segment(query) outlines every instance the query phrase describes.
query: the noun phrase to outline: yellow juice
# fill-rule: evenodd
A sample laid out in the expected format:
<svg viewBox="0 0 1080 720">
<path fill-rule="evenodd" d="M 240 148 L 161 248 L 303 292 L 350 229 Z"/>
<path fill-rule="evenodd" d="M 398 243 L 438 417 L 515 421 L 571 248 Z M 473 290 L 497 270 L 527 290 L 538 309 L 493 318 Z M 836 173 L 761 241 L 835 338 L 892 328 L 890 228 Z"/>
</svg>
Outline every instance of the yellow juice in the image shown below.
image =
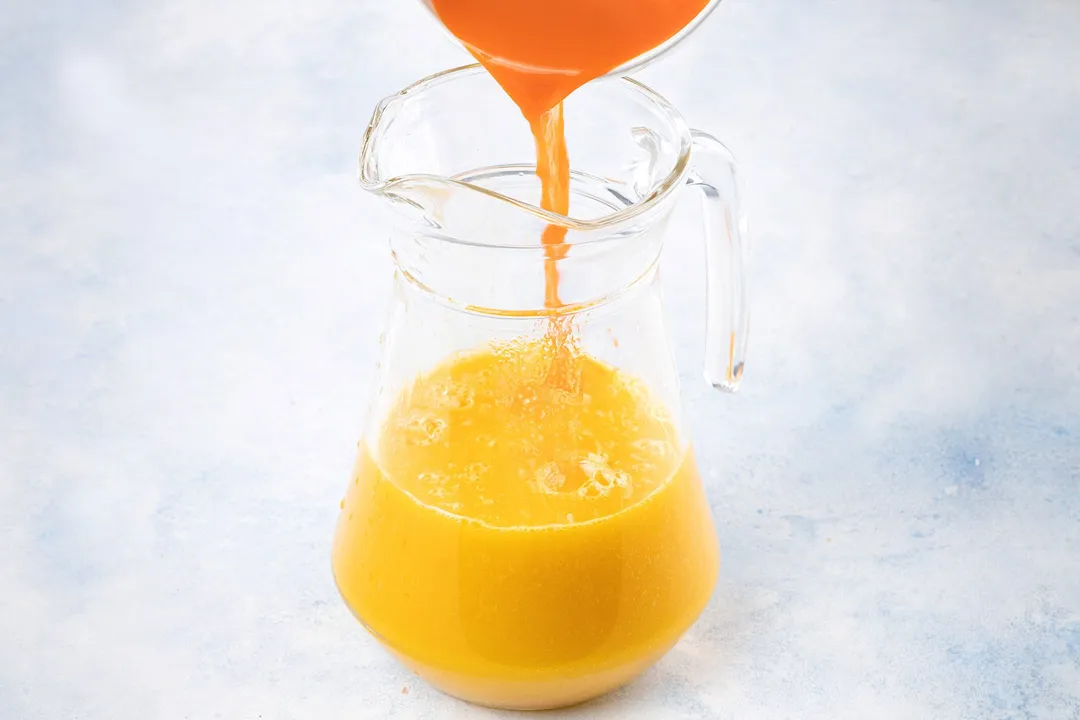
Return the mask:
<svg viewBox="0 0 1080 720">
<path fill-rule="evenodd" d="M 704 609 L 718 576 L 719 552 L 709 511 L 692 455 L 679 439 L 673 419 L 640 383 L 599 361 L 561 345 L 558 332 L 542 340 L 523 340 L 456 357 L 417 379 L 394 403 L 376 436 L 363 445 L 342 510 L 333 549 L 333 570 L 343 598 L 367 628 L 408 666 L 444 691 L 479 704 L 528 709 L 572 704 L 605 693 L 632 679 L 668 651 Z"/>
</svg>

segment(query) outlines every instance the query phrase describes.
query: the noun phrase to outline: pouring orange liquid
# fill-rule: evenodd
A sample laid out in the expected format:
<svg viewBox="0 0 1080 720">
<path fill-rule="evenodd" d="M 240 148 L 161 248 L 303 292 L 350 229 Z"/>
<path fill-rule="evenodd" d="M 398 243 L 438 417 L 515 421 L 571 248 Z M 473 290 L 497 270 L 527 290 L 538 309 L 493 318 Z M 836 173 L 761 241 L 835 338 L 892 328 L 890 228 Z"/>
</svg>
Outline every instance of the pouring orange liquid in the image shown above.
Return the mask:
<svg viewBox="0 0 1080 720">
<path fill-rule="evenodd" d="M 672 419 L 641 384 L 593 358 L 553 346 L 549 338 L 524 340 L 455 358 L 420 378 L 402 394 L 386 418 L 376 442 L 361 451 L 333 547 L 334 572 L 342 596 L 368 629 L 404 662 L 436 686 L 458 697 L 492 706 L 527 709 L 563 706 L 603 694 L 631 680 L 670 649 L 706 606 L 718 573 L 719 552 L 708 508 L 692 456 L 679 439 Z"/>
<path fill-rule="evenodd" d="M 628 682 L 667 652 L 699 615 L 713 592 L 720 552 L 691 451 L 678 437 L 672 417 L 639 382 L 576 350 L 572 322 L 553 317 L 545 335 L 450 358 L 403 391 L 371 441 L 363 445 L 341 515 L 332 553 L 335 577 L 343 597 L 367 628 L 406 664 L 444 691 L 479 704 L 524 709 L 559 707 L 598 696 Z M 707 0 L 432 0 L 433 8 L 454 35 L 463 41 L 519 105 L 535 136 L 544 209 L 568 215 L 570 173 L 561 103 L 572 91 L 671 38 L 703 9 Z M 561 308 L 557 262 L 566 255 L 565 230 L 550 225 L 544 233 L 547 308 Z"/>
<path fill-rule="evenodd" d="M 570 166 L 565 139 L 562 103 L 574 90 L 666 42 L 690 23 L 708 5 L 708 0 L 483 0 L 427 0 L 442 22 L 472 53 L 519 106 L 530 125 L 537 145 L 537 171 L 543 185 L 542 208 L 564 215 L 569 213 Z M 543 243 L 547 246 L 546 275 L 546 306 L 559 308 L 557 261 L 565 256 L 565 230 L 551 225 L 544 234 Z"/>
</svg>

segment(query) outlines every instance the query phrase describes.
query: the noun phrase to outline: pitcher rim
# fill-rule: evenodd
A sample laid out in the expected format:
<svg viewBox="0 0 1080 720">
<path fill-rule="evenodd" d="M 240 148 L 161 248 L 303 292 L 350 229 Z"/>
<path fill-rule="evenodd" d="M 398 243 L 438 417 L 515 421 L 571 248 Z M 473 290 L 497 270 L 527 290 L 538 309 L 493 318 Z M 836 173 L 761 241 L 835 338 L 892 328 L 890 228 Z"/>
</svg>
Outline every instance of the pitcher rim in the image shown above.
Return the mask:
<svg viewBox="0 0 1080 720">
<path fill-rule="evenodd" d="M 392 196 L 393 187 L 412 181 L 433 182 L 481 193 L 493 199 L 503 201 L 548 223 L 574 232 L 591 233 L 624 223 L 653 210 L 678 189 L 689 171 L 692 146 L 691 130 L 677 109 L 661 95 L 644 84 L 630 77 L 613 78 L 604 76 L 593 81 L 618 83 L 641 95 L 646 101 L 661 109 L 678 133 L 680 145 L 679 154 L 670 172 L 656 184 L 652 192 L 644 199 L 618 211 L 593 220 L 582 220 L 552 212 L 493 190 L 450 177 L 419 173 L 384 179 L 375 178 L 371 160 L 377 140 L 376 133 L 387 110 L 395 104 L 432 87 L 456 78 L 487 72 L 478 62 L 449 69 L 430 75 L 379 101 L 364 133 L 359 160 L 359 183 L 365 191 Z M 545 247 L 542 243 L 508 245 L 477 242 L 445 237 L 445 241 L 457 244 L 493 248 L 534 250 Z M 608 236 L 567 242 L 567 248 L 611 241 L 618 238 Z"/>
</svg>

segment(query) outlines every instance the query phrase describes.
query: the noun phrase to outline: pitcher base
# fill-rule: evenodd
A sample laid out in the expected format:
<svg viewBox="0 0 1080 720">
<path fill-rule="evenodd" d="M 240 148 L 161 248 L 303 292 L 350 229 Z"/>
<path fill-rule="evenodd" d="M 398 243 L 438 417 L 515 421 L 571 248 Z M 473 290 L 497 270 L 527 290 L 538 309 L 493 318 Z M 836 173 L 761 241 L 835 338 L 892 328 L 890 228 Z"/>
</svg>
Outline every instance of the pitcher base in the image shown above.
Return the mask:
<svg viewBox="0 0 1080 720">
<path fill-rule="evenodd" d="M 616 667 L 576 677 L 559 677 L 554 675 L 528 680 L 504 678 L 480 677 L 434 668 L 413 661 L 383 644 L 396 659 L 430 685 L 442 692 L 470 703 L 495 709 L 518 711 L 534 711 L 551 710 L 580 704 L 600 697 L 614 691 L 636 679 L 658 661 L 670 650 L 670 646 L 639 660 Z"/>
</svg>

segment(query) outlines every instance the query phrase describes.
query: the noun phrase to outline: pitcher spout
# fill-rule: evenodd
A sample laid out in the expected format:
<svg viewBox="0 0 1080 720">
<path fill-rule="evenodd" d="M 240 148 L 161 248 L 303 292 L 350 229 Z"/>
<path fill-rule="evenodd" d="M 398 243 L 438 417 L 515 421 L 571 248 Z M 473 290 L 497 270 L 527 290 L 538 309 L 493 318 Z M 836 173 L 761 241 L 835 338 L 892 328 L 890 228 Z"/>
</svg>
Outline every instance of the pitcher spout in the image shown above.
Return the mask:
<svg viewBox="0 0 1080 720">
<path fill-rule="evenodd" d="M 444 72 L 419 82 L 379 102 L 365 132 L 360 160 L 360 187 L 388 201 L 413 219 L 464 241 L 513 247 L 537 245 L 544 227 L 557 226 L 568 230 L 567 245 L 615 237 L 629 223 L 641 224 L 669 209 L 665 199 L 681 186 L 686 175 L 690 144 L 682 142 L 688 132 L 677 113 L 660 98 L 634 81 L 597 87 L 588 102 L 575 97 L 568 100 L 566 112 L 581 118 L 566 130 L 572 160 L 579 151 L 596 159 L 586 171 L 571 173 L 571 206 L 565 215 L 540 208 L 541 189 L 536 173 L 534 140 L 520 111 L 479 65 Z M 641 118 L 636 124 L 616 130 L 604 123 L 596 108 L 601 107 Z M 655 139 L 643 143 L 643 133 Z"/>
<path fill-rule="evenodd" d="M 495 157 L 507 149 L 487 146 L 493 134 L 486 131 L 485 112 L 472 108 L 473 118 L 466 115 L 458 108 L 468 108 L 469 102 L 448 102 L 443 79 L 462 74 L 459 70 L 433 76 L 379 102 L 365 131 L 359 162 L 359 181 L 363 189 L 387 201 L 414 222 L 443 231 L 445 236 L 483 244 L 484 228 L 507 227 L 521 223 L 524 215 L 540 216 L 546 224 L 560 224 L 569 220 L 534 207 L 524 198 L 505 193 L 505 177 L 529 177 L 535 172 L 532 166 L 484 166 L 484 155 Z M 512 117 L 511 127 L 521 124 L 521 117 Z M 476 227 L 476 218 L 484 219 L 483 227 Z"/>
<path fill-rule="evenodd" d="M 360 187 L 385 201 L 398 217 L 391 243 L 399 268 L 410 278 L 441 297 L 463 305 L 520 313 L 547 312 L 553 307 L 586 307 L 613 297 L 647 277 L 656 262 L 677 193 L 687 180 L 692 136 L 677 112 L 652 91 L 630 80 L 594 84 L 566 101 L 566 138 L 571 160 L 569 206 L 563 214 L 541 209 L 542 184 L 538 176 L 535 140 L 521 111 L 481 66 L 470 66 L 430 77 L 379 103 L 366 129 L 360 160 Z M 550 296 L 550 276 L 559 277 L 557 303 Z M 561 235 L 557 255 L 544 238 Z M 552 226 L 566 232 L 550 233 Z"/>
</svg>

